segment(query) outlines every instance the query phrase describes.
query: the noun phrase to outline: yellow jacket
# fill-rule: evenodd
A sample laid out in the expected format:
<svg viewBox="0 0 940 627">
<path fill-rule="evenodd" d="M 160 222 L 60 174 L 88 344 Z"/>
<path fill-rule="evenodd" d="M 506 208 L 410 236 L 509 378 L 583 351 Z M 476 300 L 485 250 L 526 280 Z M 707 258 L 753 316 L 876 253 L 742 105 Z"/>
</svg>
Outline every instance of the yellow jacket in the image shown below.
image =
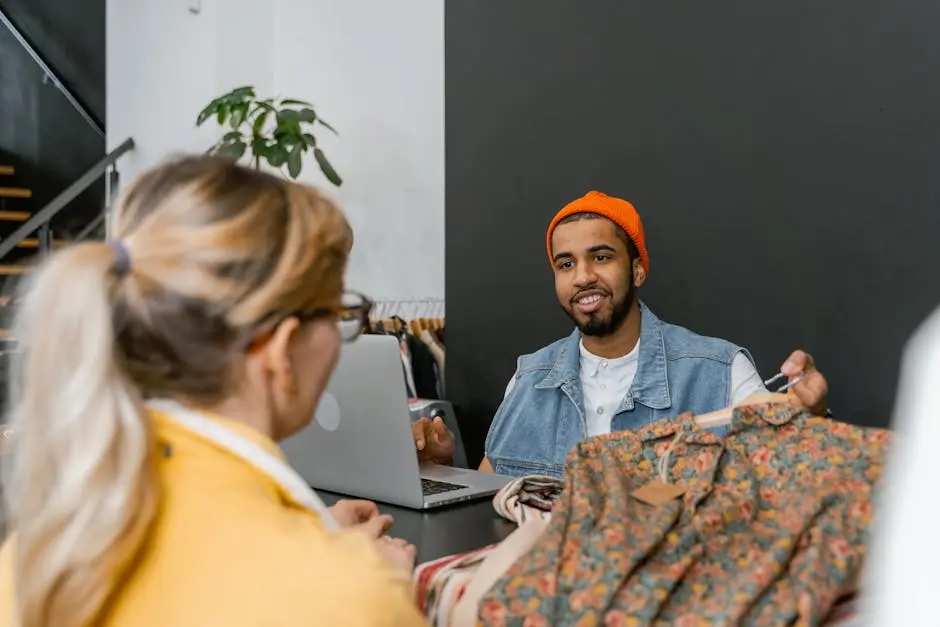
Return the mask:
<svg viewBox="0 0 940 627">
<path fill-rule="evenodd" d="M 291 499 L 277 483 L 242 459 L 156 412 L 150 413 L 156 425 L 161 507 L 142 558 L 108 609 L 101 627 L 217 627 L 383 626 L 408 627 L 426 624 L 415 604 L 412 586 L 407 574 L 388 566 L 363 535 L 346 532 L 327 533 L 316 516 Z M 0 627 L 14 627 L 10 546 L 8 541 L 0 551 Z M 276 443 L 242 424 L 219 420 L 224 426 L 283 458 Z"/>
</svg>

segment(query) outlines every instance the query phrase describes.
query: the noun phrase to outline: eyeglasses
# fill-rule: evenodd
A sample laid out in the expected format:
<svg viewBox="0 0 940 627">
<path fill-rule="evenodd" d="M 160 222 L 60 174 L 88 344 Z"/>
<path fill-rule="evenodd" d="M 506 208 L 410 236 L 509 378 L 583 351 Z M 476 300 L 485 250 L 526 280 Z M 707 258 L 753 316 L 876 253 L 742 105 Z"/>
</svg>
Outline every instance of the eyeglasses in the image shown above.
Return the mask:
<svg viewBox="0 0 940 627">
<path fill-rule="evenodd" d="M 287 317 L 296 317 L 300 322 L 307 322 L 324 318 L 335 318 L 343 342 L 352 342 L 368 328 L 369 316 L 374 304 L 369 298 L 360 293 L 353 291 L 347 291 L 342 294 L 339 306 L 320 308 L 303 312 L 299 312 Z M 271 328 L 256 336 L 249 342 L 246 348 L 246 352 L 252 352 L 268 341 L 275 330 Z"/>
<path fill-rule="evenodd" d="M 343 342 L 352 342 L 368 328 L 369 316 L 374 304 L 369 298 L 359 292 L 347 291 L 342 294 L 341 303 L 338 307 L 328 308 L 320 308 L 296 316 L 303 322 L 326 317 L 335 317 Z"/>
</svg>

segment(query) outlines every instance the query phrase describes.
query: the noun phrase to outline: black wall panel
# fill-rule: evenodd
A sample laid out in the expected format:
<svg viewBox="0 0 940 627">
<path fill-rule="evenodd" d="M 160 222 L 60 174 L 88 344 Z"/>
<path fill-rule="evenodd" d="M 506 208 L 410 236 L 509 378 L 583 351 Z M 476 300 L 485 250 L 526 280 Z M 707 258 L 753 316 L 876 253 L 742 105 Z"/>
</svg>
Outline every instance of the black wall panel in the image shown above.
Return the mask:
<svg viewBox="0 0 940 627">
<path fill-rule="evenodd" d="M 446 254 L 448 393 L 458 405 L 471 461 L 480 457 L 485 433 L 519 353 L 530 352 L 570 332 L 571 325 L 555 301 L 551 273 L 544 247 L 544 231 L 555 210 L 593 187 L 632 200 L 644 218 L 651 258 L 650 279 L 640 295 L 662 319 L 748 346 L 767 377 L 792 349 L 802 347 L 813 353 L 831 381 L 831 404 L 841 419 L 860 424 L 888 424 L 902 347 L 912 330 L 940 300 L 940 3 L 931 0 L 746 3 L 734 1 L 654 3 L 617 0 L 449 0 L 446 4 Z"/>
<path fill-rule="evenodd" d="M 106 0 L 1 0 L 0 5 L 15 23 L 21 32 L 32 44 L 100 124 L 104 124 L 106 109 Z"/>
<path fill-rule="evenodd" d="M 30 201 L 9 201 L 6 208 L 38 210 L 105 155 L 105 139 L 95 132 L 52 84 L 44 81 L 42 71 L 5 28 L 0 27 L 0 163 L 17 165 L 17 177 L 0 184 L 26 186 L 33 188 L 34 198 Z M 0 0 L 0 5 L 54 70 L 99 121 L 105 118 L 105 0 Z M 54 221 L 54 227 L 74 234 L 102 209 L 104 196 L 104 183 L 99 182 L 82 195 Z"/>
</svg>

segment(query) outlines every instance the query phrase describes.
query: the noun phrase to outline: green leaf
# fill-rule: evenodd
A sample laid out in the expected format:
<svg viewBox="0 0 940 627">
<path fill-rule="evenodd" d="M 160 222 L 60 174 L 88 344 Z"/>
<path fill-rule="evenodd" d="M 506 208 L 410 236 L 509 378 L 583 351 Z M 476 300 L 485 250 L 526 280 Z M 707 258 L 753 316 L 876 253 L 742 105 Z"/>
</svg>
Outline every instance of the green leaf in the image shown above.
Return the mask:
<svg viewBox="0 0 940 627">
<path fill-rule="evenodd" d="M 275 112 L 278 110 L 273 105 L 269 99 L 261 100 L 255 101 L 255 105 L 260 108 L 262 108 L 270 112 Z"/>
<path fill-rule="evenodd" d="M 302 144 L 296 144 L 290 152 L 287 161 L 288 173 L 292 179 L 296 179 L 300 175 L 302 167 L 302 162 L 303 148 Z"/>
<path fill-rule="evenodd" d="M 255 89 L 251 86 L 244 86 L 233 89 L 223 97 L 229 104 L 255 98 Z"/>
<path fill-rule="evenodd" d="M 318 122 L 336 135 L 338 136 L 338 132 L 329 124 L 321 118 L 318 117 Z"/>
<path fill-rule="evenodd" d="M 279 143 L 290 146 L 299 143 L 305 143 L 305 142 L 298 126 L 291 124 L 276 127 L 271 134 L 272 138 Z"/>
<path fill-rule="evenodd" d="M 287 150 L 281 144 L 271 144 L 267 149 L 264 155 L 265 158 L 271 166 L 278 168 L 282 167 L 287 160 L 288 156 Z"/>
<path fill-rule="evenodd" d="M 309 148 L 316 148 L 317 142 L 315 136 L 309 133 L 303 133 L 303 137 L 306 143 Z"/>
<path fill-rule="evenodd" d="M 267 120 L 269 116 L 270 110 L 263 110 L 254 120 L 252 126 L 252 130 L 253 134 L 260 135 Z"/>
<path fill-rule="evenodd" d="M 308 123 L 314 123 L 317 118 L 316 114 L 313 109 L 309 108 L 305 108 L 299 111 L 298 116 L 301 122 Z"/>
<path fill-rule="evenodd" d="M 229 105 L 223 102 L 219 106 L 217 112 L 217 120 L 219 125 L 224 125 L 225 121 L 228 116 L 229 112 Z"/>
<path fill-rule="evenodd" d="M 298 137 L 302 135 L 301 123 L 295 118 L 291 116 L 287 116 L 278 120 L 278 124 L 273 133 L 276 136 L 281 137 L 294 136 Z"/>
<path fill-rule="evenodd" d="M 232 157 L 239 160 L 244 154 L 247 147 L 243 141 L 236 141 L 229 143 L 224 143 L 220 145 L 217 151 L 219 154 Z"/>
<path fill-rule="evenodd" d="M 277 112 L 277 120 L 279 124 L 285 124 L 289 122 L 297 122 L 299 117 L 299 113 L 295 110 L 291 109 L 283 109 Z"/>
<path fill-rule="evenodd" d="M 210 117 L 216 114 L 222 99 L 216 98 L 209 103 L 199 114 L 195 125 L 200 126 Z"/>
<path fill-rule="evenodd" d="M 295 99 L 285 99 L 281 101 L 281 106 L 297 106 L 308 107 L 313 106 L 308 102 L 304 101 Z"/>
<path fill-rule="evenodd" d="M 230 125 L 233 129 L 237 129 L 244 121 L 247 116 L 249 109 L 248 103 L 239 103 L 231 106 L 231 112 Z"/>
<path fill-rule="evenodd" d="M 342 180 L 340 176 L 329 162 L 321 149 L 317 148 L 314 151 L 315 158 L 322 172 L 330 182 L 337 186 L 341 186 Z"/>
<path fill-rule="evenodd" d="M 220 143 L 232 143 L 242 140 L 242 133 L 236 130 L 234 131 L 229 131 L 221 138 Z"/>
<path fill-rule="evenodd" d="M 305 143 L 302 137 L 298 134 L 288 133 L 290 134 L 285 134 L 278 138 L 278 142 L 288 150 L 292 150 L 294 146 L 298 145 L 303 146 Z"/>
<path fill-rule="evenodd" d="M 262 157 L 265 153 L 267 149 L 268 144 L 266 139 L 262 137 L 257 137 L 252 140 L 251 144 L 251 148 L 252 152 L 255 156 Z"/>
</svg>

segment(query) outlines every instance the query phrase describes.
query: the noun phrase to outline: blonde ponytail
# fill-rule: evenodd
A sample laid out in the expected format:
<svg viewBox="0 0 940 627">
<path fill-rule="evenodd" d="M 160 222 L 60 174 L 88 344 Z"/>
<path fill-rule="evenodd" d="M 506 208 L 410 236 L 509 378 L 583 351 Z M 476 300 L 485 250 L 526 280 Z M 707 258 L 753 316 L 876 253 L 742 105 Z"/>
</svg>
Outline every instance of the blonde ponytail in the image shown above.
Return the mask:
<svg viewBox="0 0 940 627">
<path fill-rule="evenodd" d="M 13 330 L 20 352 L 14 361 L 9 391 L 12 440 L 6 464 L 5 491 L 13 529 L 14 576 L 19 627 L 80 627 L 93 622 L 113 594 L 124 571 L 144 541 L 157 508 L 157 486 L 153 469 L 151 428 L 144 416 L 141 395 L 129 378 L 116 340 L 121 322 L 114 305 L 122 280 L 114 271 L 115 252 L 105 243 L 83 243 L 56 253 L 30 281 Z"/>
<path fill-rule="evenodd" d="M 126 249 L 99 243 L 83 243 L 54 254 L 30 281 L 13 332 L 22 354 L 13 363 L 10 394 L 12 438 L 9 442 L 7 497 L 11 518 L 18 627 L 83 627 L 105 621 L 112 602 L 119 602 L 121 582 L 133 577 L 136 561 L 157 515 L 158 495 L 152 428 L 143 411 L 142 398 L 168 398 L 202 407 L 213 408 L 237 393 L 246 347 L 275 322 L 300 313 L 334 306 L 341 298 L 344 270 L 353 236 L 341 211 L 311 188 L 235 164 L 229 159 L 199 156 L 178 158 L 145 173 L 129 186 L 115 212 L 114 231 Z"/>
</svg>

